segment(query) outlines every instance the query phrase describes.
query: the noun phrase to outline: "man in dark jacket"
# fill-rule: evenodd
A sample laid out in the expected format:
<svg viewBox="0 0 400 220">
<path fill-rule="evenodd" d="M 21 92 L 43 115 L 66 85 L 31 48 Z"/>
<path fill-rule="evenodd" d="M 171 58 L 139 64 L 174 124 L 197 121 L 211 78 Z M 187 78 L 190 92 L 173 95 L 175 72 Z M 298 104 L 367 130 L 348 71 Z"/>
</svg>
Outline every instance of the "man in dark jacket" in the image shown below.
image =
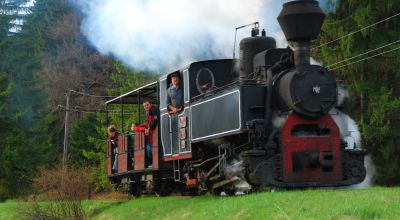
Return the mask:
<svg viewBox="0 0 400 220">
<path fill-rule="evenodd" d="M 180 80 L 179 73 L 175 73 L 171 75 L 171 84 L 168 89 L 167 92 L 167 99 L 168 113 L 172 115 L 182 111 L 183 107 L 183 94 L 182 89 L 180 85 Z"/>
<path fill-rule="evenodd" d="M 159 109 L 153 106 L 153 104 L 149 101 L 144 101 L 143 106 L 146 111 L 146 122 L 142 125 L 145 127 L 146 143 L 146 163 L 148 167 L 152 167 L 152 148 L 153 130 L 157 127 L 159 118 Z"/>
</svg>

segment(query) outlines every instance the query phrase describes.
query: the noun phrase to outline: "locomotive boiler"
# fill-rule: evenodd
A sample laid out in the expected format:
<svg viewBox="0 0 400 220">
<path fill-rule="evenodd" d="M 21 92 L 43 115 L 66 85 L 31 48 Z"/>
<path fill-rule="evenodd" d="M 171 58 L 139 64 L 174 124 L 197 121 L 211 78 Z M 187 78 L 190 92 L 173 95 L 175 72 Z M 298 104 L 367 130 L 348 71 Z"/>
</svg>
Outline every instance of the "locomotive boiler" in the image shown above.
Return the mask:
<svg viewBox="0 0 400 220">
<path fill-rule="evenodd" d="M 123 95 L 107 102 L 107 106 L 114 104 L 138 104 L 149 99 L 160 108 L 159 125 L 153 136 L 153 167 L 144 167 L 144 134 L 136 133 L 133 151 L 126 147 L 129 141 L 123 134 L 119 152 L 126 152 L 122 158 L 124 168 L 115 172 L 111 172 L 112 149 L 108 149 L 109 169 L 109 178 L 115 183 L 124 183 L 129 191 L 138 193 L 144 189 L 153 190 L 163 195 L 178 189 L 196 193 L 211 191 L 218 194 L 223 191 L 233 193 L 244 188 L 258 190 L 267 187 L 288 187 L 293 188 L 349 185 L 359 183 L 364 180 L 366 173 L 364 162 L 365 151 L 358 146 L 349 146 L 342 128 L 335 120 L 336 109 L 342 107 L 338 100 L 338 84 L 331 72 L 322 66 L 310 64 L 310 42 L 318 37 L 325 15 L 315 0 L 301 0 L 285 3 L 278 19 L 284 33 L 292 48 L 276 48 L 275 39 L 266 36 L 265 31 L 259 36 L 257 26 L 252 32 L 252 36 L 244 39 L 240 43 L 240 59 L 211 60 L 196 62 L 174 72 L 162 75 L 158 81 Z M 183 110 L 177 115 L 168 115 L 166 91 L 171 82 L 171 74 L 179 74 L 183 91 Z"/>
</svg>

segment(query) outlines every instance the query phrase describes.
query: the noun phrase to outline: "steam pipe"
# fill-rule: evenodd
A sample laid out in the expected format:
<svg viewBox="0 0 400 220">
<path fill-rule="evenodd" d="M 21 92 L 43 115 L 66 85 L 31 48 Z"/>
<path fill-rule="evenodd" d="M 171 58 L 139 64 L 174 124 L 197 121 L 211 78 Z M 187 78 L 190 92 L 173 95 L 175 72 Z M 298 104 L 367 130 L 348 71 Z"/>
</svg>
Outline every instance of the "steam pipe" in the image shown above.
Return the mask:
<svg viewBox="0 0 400 220">
<path fill-rule="evenodd" d="M 272 79 L 272 69 L 277 65 L 273 65 L 275 66 L 268 68 L 267 73 L 267 87 L 266 106 L 266 110 L 264 122 L 264 133 L 265 137 L 268 137 L 270 130 L 271 125 L 272 103 L 272 91 L 273 93 L 272 84 L 273 80 Z"/>
<path fill-rule="evenodd" d="M 273 72 L 277 71 L 277 70 L 281 71 L 283 69 L 287 69 L 286 64 L 287 66 L 287 62 L 290 62 L 290 57 L 285 58 L 287 59 L 281 59 L 281 61 L 275 64 L 267 70 L 266 74 L 267 84 L 267 88 L 266 105 L 265 103 L 266 109 L 264 121 L 264 137 L 268 137 L 269 136 L 271 132 L 272 110 L 272 101 L 274 89 L 273 88 Z"/>
<path fill-rule="evenodd" d="M 294 55 L 294 59 L 295 65 L 309 65 L 310 63 L 310 41 L 308 40 L 303 40 L 299 41 L 294 41 L 293 43 Z"/>
</svg>

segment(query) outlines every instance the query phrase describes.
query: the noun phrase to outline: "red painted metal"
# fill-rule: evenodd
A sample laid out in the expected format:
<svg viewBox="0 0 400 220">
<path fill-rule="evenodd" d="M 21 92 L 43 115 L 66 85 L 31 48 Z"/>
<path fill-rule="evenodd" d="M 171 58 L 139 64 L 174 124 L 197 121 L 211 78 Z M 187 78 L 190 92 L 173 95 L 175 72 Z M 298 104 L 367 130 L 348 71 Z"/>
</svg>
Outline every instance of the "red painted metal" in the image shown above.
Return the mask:
<svg viewBox="0 0 400 220">
<path fill-rule="evenodd" d="M 197 184 L 198 183 L 196 178 L 190 179 L 192 178 L 187 178 L 186 185 L 189 186 L 196 186 Z"/>
<path fill-rule="evenodd" d="M 181 155 L 166 156 L 164 157 L 164 161 L 169 161 L 176 160 L 187 159 L 192 158 L 192 154 L 190 153 L 186 153 L 188 154 L 182 154 L 184 155 L 180 154 Z"/>
<path fill-rule="evenodd" d="M 289 115 L 282 129 L 281 135 L 282 151 L 283 173 L 283 182 L 312 182 L 316 181 L 323 182 L 329 182 L 338 181 L 343 179 L 342 173 L 341 156 L 340 134 L 337 125 L 329 115 L 323 117 L 319 119 L 306 119 L 294 114 Z M 300 136 L 302 135 L 293 136 L 292 133 L 293 128 L 299 125 L 323 125 L 330 131 L 329 135 L 321 136 Z M 317 155 L 315 160 L 318 166 L 309 166 L 307 165 L 310 155 Z M 324 156 L 333 158 L 331 163 L 324 163 L 323 159 Z M 297 165 L 293 159 L 297 156 Z M 298 167 L 300 163 L 301 168 Z"/>
<path fill-rule="evenodd" d="M 128 171 L 128 135 L 125 133 L 118 136 L 118 173 L 123 173 Z"/>
<path fill-rule="evenodd" d="M 135 165 L 134 168 L 136 170 L 143 170 L 145 167 L 145 136 L 144 132 L 135 132 L 134 154 Z"/>
<path fill-rule="evenodd" d="M 151 132 L 153 133 L 152 142 L 152 168 L 154 169 L 158 169 L 159 167 L 159 159 L 160 161 L 159 154 L 158 155 L 159 151 L 158 131 L 158 126 Z"/>
</svg>

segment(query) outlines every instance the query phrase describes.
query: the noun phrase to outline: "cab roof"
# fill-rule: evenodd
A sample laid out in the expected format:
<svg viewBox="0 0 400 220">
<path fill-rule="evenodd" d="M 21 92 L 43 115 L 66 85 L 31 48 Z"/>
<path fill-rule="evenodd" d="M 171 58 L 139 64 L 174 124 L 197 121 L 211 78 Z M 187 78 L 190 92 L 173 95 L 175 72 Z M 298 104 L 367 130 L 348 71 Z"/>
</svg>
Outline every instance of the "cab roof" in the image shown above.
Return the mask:
<svg viewBox="0 0 400 220">
<path fill-rule="evenodd" d="M 175 73 L 180 72 L 186 69 L 190 69 L 193 65 L 198 64 L 215 63 L 228 61 L 232 61 L 232 59 L 213 59 L 211 60 L 205 60 L 193 62 L 188 65 L 184 66 L 184 67 L 172 72 L 165 73 L 160 76 L 160 78 L 161 80 L 166 78 L 172 74 Z"/>
</svg>

